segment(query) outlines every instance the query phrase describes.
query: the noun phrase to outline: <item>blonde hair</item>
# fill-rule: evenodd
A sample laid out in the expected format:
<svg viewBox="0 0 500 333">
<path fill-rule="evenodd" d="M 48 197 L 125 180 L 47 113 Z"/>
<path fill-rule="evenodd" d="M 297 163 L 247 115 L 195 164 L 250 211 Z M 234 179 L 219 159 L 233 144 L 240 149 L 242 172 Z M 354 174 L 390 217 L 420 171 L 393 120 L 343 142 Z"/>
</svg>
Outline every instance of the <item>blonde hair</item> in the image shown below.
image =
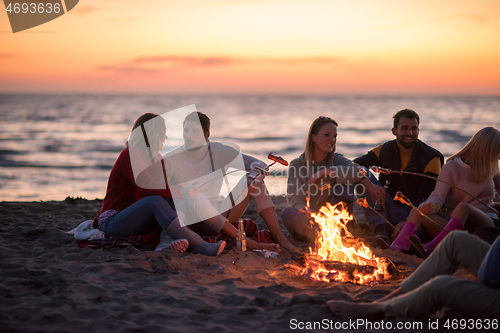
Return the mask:
<svg viewBox="0 0 500 333">
<path fill-rule="evenodd" d="M 499 172 L 500 144 L 500 132 L 496 129 L 492 127 L 485 127 L 477 132 L 459 152 L 447 159 L 447 162 L 452 160 L 458 157 L 471 166 L 471 173 L 469 177 L 470 182 L 480 183 L 492 178 Z"/>
<path fill-rule="evenodd" d="M 165 137 L 166 129 L 165 120 L 157 114 L 153 113 L 146 113 L 139 117 L 136 121 L 129 136 L 126 146 L 135 148 L 142 152 L 143 156 L 147 159 L 151 159 L 160 151 L 158 150 Z"/>
<path fill-rule="evenodd" d="M 321 116 L 314 120 L 310 127 L 306 140 L 304 151 L 304 155 L 306 160 L 306 164 L 309 176 L 311 169 L 314 151 L 314 143 L 312 139 L 312 134 L 316 135 L 321 129 L 325 124 L 331 123 L 338 127 L 338 124 L 333 118 Z M 326 161 L 330 162 L 333 157 L 335 150 L 327 154 Z"/>
</svg>

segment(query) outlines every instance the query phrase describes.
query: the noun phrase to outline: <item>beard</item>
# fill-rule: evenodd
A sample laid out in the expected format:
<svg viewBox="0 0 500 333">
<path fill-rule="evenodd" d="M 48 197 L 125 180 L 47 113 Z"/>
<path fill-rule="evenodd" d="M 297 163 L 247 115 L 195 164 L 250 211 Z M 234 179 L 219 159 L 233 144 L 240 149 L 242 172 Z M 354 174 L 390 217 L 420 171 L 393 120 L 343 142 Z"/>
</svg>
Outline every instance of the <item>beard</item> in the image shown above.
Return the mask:
<svg viewBox="0 0 500 333">
<path fill-rule="evenodd" d="M 411 149 L 416 145 L 417 141 L 416 137 L 413 141 L 410 142 L 404 141 L 404 139 L 398 137 L 397 140 L 397 141 L 400 145 L 406 149 Z"/>
</svg>

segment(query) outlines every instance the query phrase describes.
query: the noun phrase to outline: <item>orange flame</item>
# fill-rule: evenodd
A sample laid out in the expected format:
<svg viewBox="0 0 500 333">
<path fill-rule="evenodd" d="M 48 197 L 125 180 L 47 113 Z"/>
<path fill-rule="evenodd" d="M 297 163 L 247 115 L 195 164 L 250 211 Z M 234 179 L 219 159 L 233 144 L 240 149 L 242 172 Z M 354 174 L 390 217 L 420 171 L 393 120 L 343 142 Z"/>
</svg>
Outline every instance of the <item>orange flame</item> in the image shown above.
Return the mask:
<svg viewBox="0 0 500 333">
<path fill-rule="evenodd" d="M 305 267 L 299 270 L 298 275 L 305 276 L 313 280 L 326 282 L 335 281 L 351 282 L 361 284 L 368 284 L 377 283 L 382 281 L 389 276 L 387 269 L 387 261 L 383 258 L 376 257 L 368 246 L 358 239 L 354 238 L 350 232 L 346 229 L 346 224 L 354 218 L 349 213 L 345 204 L 342 202 L 334 206 L 329 203 L 322 207 L 318 213 L 310 215 L 314 218 L 314 223 L 318 225 L 320 231 L 315 243 L 315 250 L 309 247 L 310 253 L 305 260 Z M 332 261 L 334 266 L 342 266 L 342 263 L 353 264 L 367 269 L 362 269 L 354 268 L 354 271 L 344 270 L 336 268 L 330 269 L 326 267 Z"/>
</svg>

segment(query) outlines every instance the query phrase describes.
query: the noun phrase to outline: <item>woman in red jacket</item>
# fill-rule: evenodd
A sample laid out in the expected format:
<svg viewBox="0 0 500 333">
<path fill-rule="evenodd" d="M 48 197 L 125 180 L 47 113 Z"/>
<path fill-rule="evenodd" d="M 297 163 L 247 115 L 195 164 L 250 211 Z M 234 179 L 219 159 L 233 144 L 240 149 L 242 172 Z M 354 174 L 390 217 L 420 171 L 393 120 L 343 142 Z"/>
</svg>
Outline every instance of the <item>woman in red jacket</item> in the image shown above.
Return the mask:
<svg viewBox="0 0 500 333">
<path fill-rule="evenodd" d="M 218 255 L 225 248 L 225 242 L 221 241 L 215 244 L 205 242 L 194 232 L 189 228 L 181 226 L 176 213 L 171 206 L 172 191 L 175 195 L 181 195 L 180 190 L 176 188 L 170 189 L 166 181 L 166 177 L 157 177 L 165 175 L 161 163 L 154 163 L 162 158 L 159 153 L 166 138 L 166 127 L 164 119 L 159 115 L 152 113 L 146 113 L 138 118 L 133 127 L 125 148 L 120 155 L 112 168 L 108 182 L 107 189 L 100 214 L 94 220 L 94 228 L 99 228 L 107 236 L 124 237 L 134 235 L 146 234 L 154 229 L 159 225 L 162 227 L 161 239 L 157 251 L 167 248 L 183 252 L 189 245 L 192 252 L 210 255 Z M 177 240 L 172 240 L 169 236 Z"/>
</svg>

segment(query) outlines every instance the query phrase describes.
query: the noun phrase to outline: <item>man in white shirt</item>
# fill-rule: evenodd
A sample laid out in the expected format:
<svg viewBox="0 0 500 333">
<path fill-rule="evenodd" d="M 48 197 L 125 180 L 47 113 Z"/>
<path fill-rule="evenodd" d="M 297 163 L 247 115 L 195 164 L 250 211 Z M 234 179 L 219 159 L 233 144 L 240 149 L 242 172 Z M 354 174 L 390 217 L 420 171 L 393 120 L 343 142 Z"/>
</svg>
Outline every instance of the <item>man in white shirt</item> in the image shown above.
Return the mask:
<svg viewBox="0 0 500 333">
<path fill-rule="evenodd" d="M 183 131 L 184 145 L 175 149 L 164 156 L 168 183 L 172 185 L 182 185 L 185 189 L 185 199 L 175 201 L 176 210 L 184 214 L 184 223 L 199 233 L 214 231 L 235 239 L 238 232 L 231 223 L 241 218 L 252 198 L 257 212 L 264 220 L 277 244 L 258 243 L 250 239 L 246 240 L 248 248 L 276 250 L 281 246 L 290 251 L 297 250 L 284 235 L 275 212 L 274 205 L 263 181 L 252 177 L 252 167 L 266 168 L 265 163 L 253 157 L 241 153 L 238 148 L 232 145 L 209 141 L 210 131 L 210 119 L 204 114 L 200 112 L 193 112 L 188 114 L 183 123 Z M 232 187 L 227 175 L 238 170 L 243 176 L 240 181 Z M 249 177 L 245 172 L 251 172 Z M 187 195 L 190 190 L 192 195 Z"/>
</svg>

